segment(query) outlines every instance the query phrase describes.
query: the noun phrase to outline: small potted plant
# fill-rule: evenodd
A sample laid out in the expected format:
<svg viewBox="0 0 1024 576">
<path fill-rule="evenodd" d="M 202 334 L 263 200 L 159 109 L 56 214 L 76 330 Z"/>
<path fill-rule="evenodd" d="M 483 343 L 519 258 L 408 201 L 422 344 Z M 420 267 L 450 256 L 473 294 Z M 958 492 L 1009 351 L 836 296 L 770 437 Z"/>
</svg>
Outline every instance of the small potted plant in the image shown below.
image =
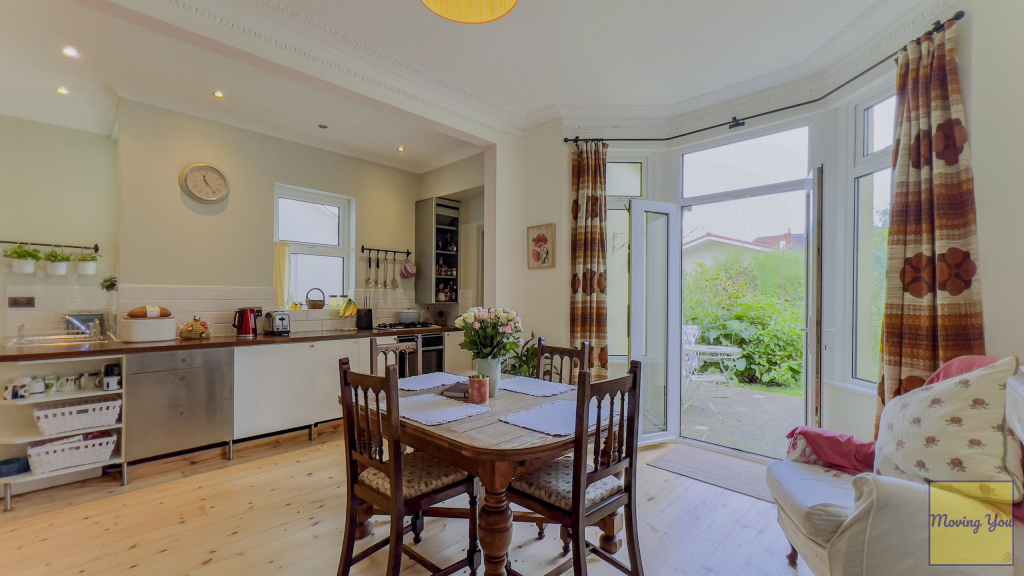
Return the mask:
<svg viewBox="0 0 1024 576">
<path fill-rule="evenodd" d="M 62 276 L 67 274 L 68 263 L 73 259 L 72 255 L 54 249 L 43 255 L 43 260 L 47 261 L 47 266 L 46 270 L 48 275 Z"/>
<path fill-rule="evenodd" d="M 95 275 L 97 272 L 97 262 L 100 255 L 92 251 L 84 252 L 75 257 L 77 264 L 77 271 L 79 275 Z"/>
<path fill-rule="evenodd" d="M 19 244 L 4 251 L 2 256 L 11 260 L 13 272 L 23 274 L 33 274 L 35 271 L 36 264 L 42 257 L 39 250 L 31 248 Z"/>
</svg>

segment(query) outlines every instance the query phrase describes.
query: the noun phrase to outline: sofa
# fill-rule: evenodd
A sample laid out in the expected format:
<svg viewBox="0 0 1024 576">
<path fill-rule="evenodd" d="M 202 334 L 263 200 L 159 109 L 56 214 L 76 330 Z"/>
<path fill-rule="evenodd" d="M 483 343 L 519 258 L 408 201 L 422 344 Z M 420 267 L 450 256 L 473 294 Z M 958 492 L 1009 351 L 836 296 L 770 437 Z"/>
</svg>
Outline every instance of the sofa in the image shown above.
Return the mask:
<svg viewBox="0 0 1024 576">
<path fill-rule="evenodd" d="M 771 462 L 767 469 L 767 483 L 778 509 L 778 521 L 792 546 L 789 560 L 794 565 L 799 554 L 816 576 L 938 576 L 993 575 L 1008 576 L 1015 573 L 1012 566 L 929 566 L 929 534 L 922 520 L 928 518 L 929 490 L 927 484 L 867 472 L 856 474 L 802 458 Z M 1015 375 L 1007 383 L 1006 422 L 1012 431 L 1024 431 L 1024 378 Z M 1014 555 L 1019 574 L 1024 574 L 1024 524 L 1017 520 L 1014 524 Z"/>
</svg>

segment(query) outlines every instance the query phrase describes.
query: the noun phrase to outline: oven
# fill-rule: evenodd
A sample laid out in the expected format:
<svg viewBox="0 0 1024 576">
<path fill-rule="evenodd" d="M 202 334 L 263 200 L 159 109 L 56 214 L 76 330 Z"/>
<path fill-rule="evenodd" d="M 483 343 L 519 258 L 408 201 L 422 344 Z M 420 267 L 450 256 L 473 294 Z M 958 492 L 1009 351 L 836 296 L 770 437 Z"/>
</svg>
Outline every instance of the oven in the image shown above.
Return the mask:
<svg viewBox="0 0 1024 576">
<path fill-rule="evenodd" d="M 441 372 L 444 370 L 444 341 L 443 334 L 437 333 L 422 334 L 422 345 L 421 352 L 423 356 L 422 361 L 423 374 Z M 417 335 L 397 335 L 398 343 L 411 342 L 416 342 Z M 399 377 L 405 377 L 405 366 L 399 363 Z M 416 358 L 410 358 L 410 365 L 414 365 Z"/>
</svg>

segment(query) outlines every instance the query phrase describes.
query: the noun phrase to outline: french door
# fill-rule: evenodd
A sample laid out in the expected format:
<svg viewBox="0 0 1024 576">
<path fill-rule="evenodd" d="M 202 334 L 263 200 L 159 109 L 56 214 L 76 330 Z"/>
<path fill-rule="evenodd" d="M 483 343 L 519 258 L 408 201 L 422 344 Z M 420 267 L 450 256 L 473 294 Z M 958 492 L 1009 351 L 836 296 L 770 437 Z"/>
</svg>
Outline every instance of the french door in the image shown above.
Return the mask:
<svg viewBox="0 0 1024 576">
<path fill-rule="evenodd" d="M 697 245 L 692 239 L 684 238 L 683 229 L 684 218 L 697 219 L 706 227 L 712 226 L 715 215 L 710 209 L 717 204 L 737 218 L 742 211 L 758 213 L 754 208 L 764 203 L 792 205 L 795 210 L 805 209 L 805 216 L 798 218 L 805 231 L 796 235 L 800 242 L 792 249 L 784 244 L 771 249 L 748 242 L 744 243 L 756 250 L 782 252 L 796 249 L 807 255 L 801 280 L 804 302 L 803 345 L 803 406 L 796 409 L 792 425 L 817 425 L 819 421 L 821 369 L 821 169 L 817 168 L 803 181 L 795 181 L 746 190 L 728 198 L 707 198 L 685 207 L 672 203 L 632 199 L 629 206 L 629 311 L 628 316 L 629 358 L 642 363 L 641 442 L 652 444 L 681 436 L 681 396 L 683 369 L 682 337 L 683 317 L 682 271 L 690 252 L 684 253 L 683 247 Z M 779 443 L 784 443 L 783 432 L 779 436 Z"/>
<path fill-rule="evenodd" d="M 681 273 L 680 210 L 678 204 L 634 199 L 630 203 L 630 275 L 629 320 L 629 358 L 641 362 L 641 443 L 652 443 L 676 438 L 679 432 L 681 303 L 680 294 Z"/>
</svg>

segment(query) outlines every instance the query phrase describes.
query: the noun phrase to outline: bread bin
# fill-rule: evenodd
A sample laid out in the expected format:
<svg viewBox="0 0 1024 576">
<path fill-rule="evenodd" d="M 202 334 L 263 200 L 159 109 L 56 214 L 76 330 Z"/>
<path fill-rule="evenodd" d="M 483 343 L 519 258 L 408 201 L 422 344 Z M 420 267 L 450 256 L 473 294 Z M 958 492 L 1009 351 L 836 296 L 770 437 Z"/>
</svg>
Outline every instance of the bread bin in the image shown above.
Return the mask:
<svg viewBox="0 0 1024 576">
<path fill-rule="evenodd" d="M 137 318 L 122 317 L 118 319 L 117 338 L 123 342 L 146 342 L 174 340 L 177 334 L 177 327 L 175 317 Z"/>
</svg>

